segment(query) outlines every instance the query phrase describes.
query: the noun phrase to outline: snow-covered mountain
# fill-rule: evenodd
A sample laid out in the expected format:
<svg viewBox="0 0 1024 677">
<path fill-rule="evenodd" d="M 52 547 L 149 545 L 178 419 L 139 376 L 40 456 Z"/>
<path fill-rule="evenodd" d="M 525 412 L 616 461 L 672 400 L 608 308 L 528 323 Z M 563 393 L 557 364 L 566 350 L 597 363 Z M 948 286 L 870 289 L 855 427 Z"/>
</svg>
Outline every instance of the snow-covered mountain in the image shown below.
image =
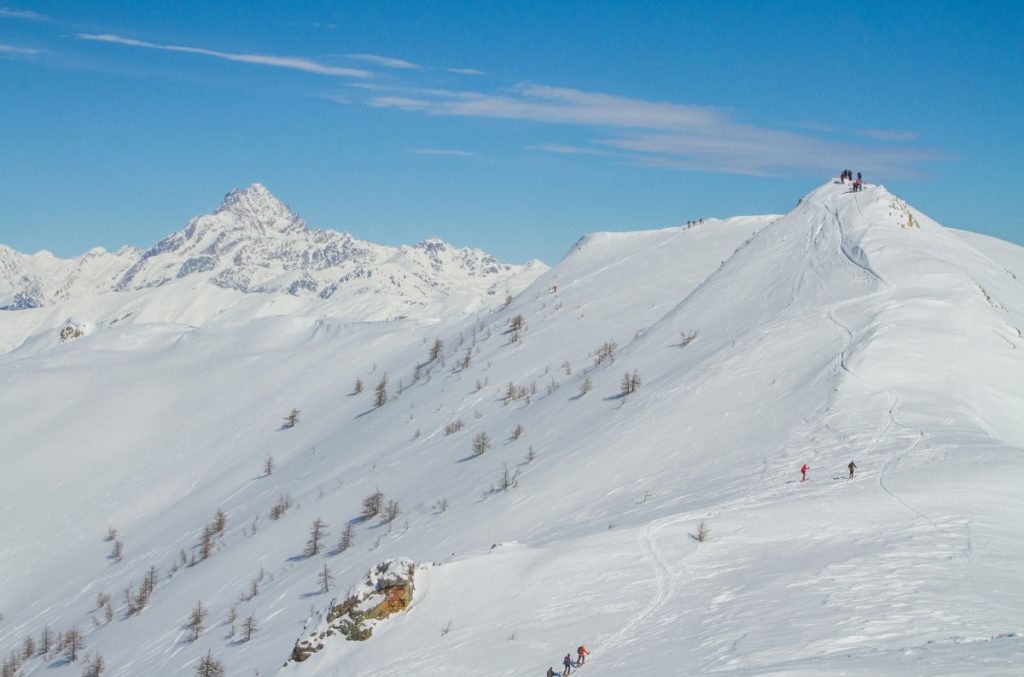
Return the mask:
<svg viewBox="0 0 1024 677">
<path fill-rule="evenodd" d="M 522 265 L 504 264 L 479 249 L 456 248 L 434 238 L 414 246 L 390 247 L 357 240 L 347 233 L 308 228 L 304 221 L 259 183 L 242 190 L 231 191 L 213 213 L 191 219 L 186 228 L 167 237 L 145 251 L 127 246 L 112 254 L 98 247 L 77 258 L 60 259 L 45 251 L 29 256 L 0 245 L 0 307 L 9 310 L 40 309 L 17 320 L 34 333 L 73 318 L 100 326 L 128 320 L 202 324 L 212 319 L 241 319 L 268 314 L 324 314 L 356 320 L 388 319 L 397 316 L 429 317 L 476 310 L 505 301 L 506 293 L 519 291 L 548 268 L 538 260 Z M 14 320 L 0 314 L 0 327 L 13 325 Z M 25 336 L 24 331 L 0 330 L 0 334 Z M 12 347 L 12 338 L 0 350 Z"/>
<path fill-rule="evenodd" d="M 25 650 L 26 638 L 78 627 L 87 653 L 104 656 L 108 675 L 192 675 L 207 652 L 233 675 L 542 675 L 582 643 L 592 651 L 583 675 L 1019 675 L 1024 661 L 1023 497 L 1019 479 L 1024 470 L 1024 248 L 943 227 L 877 185 L 852 194 L 847 185 L 830 182 L 807 194 L 789 215 L 712 220 L 693 228 L 590 235 L 507 305 L 464 313 L 372 323 L 296 313 L 205 324 L 120 323 L 61 342 L 47 329 L 0 357 L 0 614 L 0 650 L 27 675 L 82 675 L 82 662 Z M 394 520 L 359 515 L 377 490 L 399 511 Z M 155 588 L 141 611 L 130 608 L 150 567 L 156 567 Z M 194 641 L 188 623 L 198 601 L 208 613 Z M 310 554 L 309 539 L 319 517 L 327 547 Z M 159 280 L 168 272 L 154 262 L 131 279 Z M 241 627 L 251 617 L 257 630 L 246 642 Z M 281 426 L 291 409 L 300 410 L 295 427 Z M 696 539 L 701 521 L 711 532 L 704 543 Z"/>
</svg>

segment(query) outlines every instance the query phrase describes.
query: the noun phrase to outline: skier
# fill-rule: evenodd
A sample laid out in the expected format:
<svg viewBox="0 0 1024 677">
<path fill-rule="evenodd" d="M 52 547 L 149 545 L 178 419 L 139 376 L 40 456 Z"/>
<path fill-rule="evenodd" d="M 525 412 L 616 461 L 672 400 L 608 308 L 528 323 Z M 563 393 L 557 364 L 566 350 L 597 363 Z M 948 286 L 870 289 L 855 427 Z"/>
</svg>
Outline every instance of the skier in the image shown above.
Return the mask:
<svg viewBox="0 0 1024 677">
<path fill-rule="evenodd" d="M 800 469 L 802 476 L 801 482 L 803 482 L 807 480 L 807 473 L 809 469 L 809 465 L 805 464 Z"/>
<path fill-rule="evenodd" d="M 577 650 L 578 657 L 577 662 L 577 668 L 583 665 L 585 661 L 585 656 L 590 652 L 586 650 L 585 646 L 580 645 Z"/>
<path fill-rule="evenodd" d="M 553 668 L 549 667 L 548 671 L 547 672 L 546 677 L 558 677 L 557 673 L 554 672 Z"/>
<path fill-rule="evenodd" d="M 847 480 L 852 480 L 854 477 L 855 470 L 857 467 L 854 461 L 850 460 L 852 461 L 848 464 L 849 475 Z"/>
<path fill-rule="evenodd" d="M 571 656 L 568 652 L 563 660 L 563 664 L 564 668 L 563 676 L 569 676 L 572 665 Z"/>
</svg>

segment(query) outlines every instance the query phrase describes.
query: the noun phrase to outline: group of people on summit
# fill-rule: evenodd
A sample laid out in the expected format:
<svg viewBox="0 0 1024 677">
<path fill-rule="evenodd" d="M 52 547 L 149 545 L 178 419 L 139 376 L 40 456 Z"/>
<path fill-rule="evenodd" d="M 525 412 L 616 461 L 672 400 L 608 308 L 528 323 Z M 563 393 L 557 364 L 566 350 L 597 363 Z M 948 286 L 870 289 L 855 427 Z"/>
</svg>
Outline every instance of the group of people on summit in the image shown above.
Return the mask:
<svg viewBox="0 0 1024 677">
<path fill-rule="evenodd" d="M 839 182 L 844 183 L 848 180 L 853 181 L 852 192 L 859 192 L 863 190 L 863 184 L 861 172 L 857 172 L 855 181 L 854 179 L 852 170 L 844 169 L 841 173 Z"/>
<path fill-rule="evenodd" d="M 571 653 L 567 653 L 563 660 L 563 673 L 556 673 L 553 668 L 549 667 L 545 677 L 564 677 L 570 675 L 572 667 L 579 668 L 584 664 L 585 658 L 590 652 L 582 645 L 577 648 L 577 659 L 575 663 L 572 660 Z"/>
</svg>

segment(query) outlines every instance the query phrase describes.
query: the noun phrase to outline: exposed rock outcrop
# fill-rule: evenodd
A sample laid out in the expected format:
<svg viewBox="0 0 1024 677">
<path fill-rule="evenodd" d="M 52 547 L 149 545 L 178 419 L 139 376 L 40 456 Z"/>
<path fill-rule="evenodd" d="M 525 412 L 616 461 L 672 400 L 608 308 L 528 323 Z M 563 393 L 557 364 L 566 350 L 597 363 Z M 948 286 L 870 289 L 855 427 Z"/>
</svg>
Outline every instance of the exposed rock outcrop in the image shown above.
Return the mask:
<svg viewBox="0 0 1024 677">
<path fill-rule="evenodd" d="M 406 610 L 413 599 L 415 565 L 412 560 L 405 557 L 386 560 L 369 571 L 364 581 L 349 591 L 340 603 L 336 597 L 317 618 L 315 628 L 307 635 L 297 641 L 286 665 L 291 662 L 303 662 L 322 649 L 329 638 L 337 636 L 350 641 L 363 641 L 370 638 L 375 626 L 393 614 Z"/>
</svg>

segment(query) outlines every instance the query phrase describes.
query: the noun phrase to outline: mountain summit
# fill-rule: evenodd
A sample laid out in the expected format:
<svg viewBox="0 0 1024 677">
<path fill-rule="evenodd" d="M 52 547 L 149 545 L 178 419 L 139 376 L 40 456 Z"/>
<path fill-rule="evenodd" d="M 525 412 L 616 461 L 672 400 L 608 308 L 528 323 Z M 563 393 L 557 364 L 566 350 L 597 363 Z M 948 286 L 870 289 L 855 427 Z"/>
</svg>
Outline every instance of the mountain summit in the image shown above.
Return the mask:
<svg viewBox="0 0 1024 677">
<path fill-rule="evenodd" d="M 260 183 L 254 183 L 244 189 L 235 189 L 227 193 L 222 203 L 212 215 L 230 215 L 235 218 L 223 222 L 259 229 L 262 234 L 273 232 L 284 234 L 307 230 L 305 222 L 291 211 L 288 206 L 281 201 Z"/>
</svg>

